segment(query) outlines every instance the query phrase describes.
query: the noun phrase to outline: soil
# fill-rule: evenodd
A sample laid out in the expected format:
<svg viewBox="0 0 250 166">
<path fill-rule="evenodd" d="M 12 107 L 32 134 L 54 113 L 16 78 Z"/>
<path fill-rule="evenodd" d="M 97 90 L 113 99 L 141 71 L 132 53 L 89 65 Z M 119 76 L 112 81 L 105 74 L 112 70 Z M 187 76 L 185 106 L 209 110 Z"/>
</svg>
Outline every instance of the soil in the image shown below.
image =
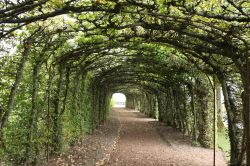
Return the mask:
<svg viewBox="0 0 250 166">
<path fill-rule="evenodd" d="M 103 126 L 92 135 L 87 136 L 82 142 L 82 144 L 77 145 L 61 156 L 52 160 L 48 165 L 67 166 L 82 166 L 80 165 L 94 166 L 104 165 L 111 166 L 213 166 L 213 150 L 204 148 L 191 146 L 190 139 L 182 135 L 182 133 L 164 125 L 163 124 L 136 111 L 127 109 L 114 109 L 111 113 L 110 117 L 104 126 Z M 227 165 L 222 152 L 218 149 L 216 152 L 216 166 L 222 166 Z"/>
</svg>

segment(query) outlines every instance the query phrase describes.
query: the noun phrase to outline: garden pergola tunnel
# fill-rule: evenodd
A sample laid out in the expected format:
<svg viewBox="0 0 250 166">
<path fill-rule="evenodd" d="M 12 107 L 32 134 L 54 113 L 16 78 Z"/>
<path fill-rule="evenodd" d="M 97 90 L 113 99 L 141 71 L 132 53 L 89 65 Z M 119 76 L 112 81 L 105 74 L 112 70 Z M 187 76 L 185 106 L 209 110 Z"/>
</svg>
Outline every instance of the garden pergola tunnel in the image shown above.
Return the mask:
<svg viewBox="0 0 250 166">
<path fill-rule="evenodd" d="M 219 117 L 214 119 L 214 107 L 219 113 L 221 109 L 221 101 L 217 98 L 222 90 L 226 110 L 228 125 L 228 134 L 230 141 L 230 165 L 250 165 L 250 129 L 249 125 L 250 101 L 250 43 L 249 39 L 250 3 L 244 0 L 206 1 L 199 1 L 151 0 L 147 1 L 133 0 L 67 0 L 63 1 L 51 0 L 40 0 L 36 1 L 24 0 L 15 2 L 6 0 L 0 2 L 0 36 L 1 40 L 0 57 L 0 162 L 8 162 L 16 164 L 36 165 L 40 159 L 48 158 L 50 154 L 59 154 L 67 145 L 74 144 L 85 132 L 93 132 L 107 117 L 110 107 L 110 100 L 114 92 L 123 92 L 127 97 L 127 107 L 134 108 L 171 126 L 178 129 L 188 136 L 196 143 L 206 147 L 213 147 L 213 132 L 215 128 L 209 122 L 215 121 L 219 131 Z"/>
</svg>

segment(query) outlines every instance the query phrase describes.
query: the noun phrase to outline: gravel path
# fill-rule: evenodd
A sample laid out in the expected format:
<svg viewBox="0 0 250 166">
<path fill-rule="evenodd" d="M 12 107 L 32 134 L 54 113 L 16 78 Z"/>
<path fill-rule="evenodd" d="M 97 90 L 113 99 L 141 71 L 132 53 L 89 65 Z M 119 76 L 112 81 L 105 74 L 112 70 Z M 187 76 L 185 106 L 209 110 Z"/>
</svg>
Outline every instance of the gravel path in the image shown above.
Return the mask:
<svg viewBox="0 0 250 166">
<path fill-rule="evenodd" d="M 105 125 L 103 126 L 93 134 L 85 137 L 81 144 L 76 145 L 68 150 L 67 152 L 59 157 L 51 159 L 48 165 L 55 166 L 99 166 L 103 165 L 108 166 L 213 166 L 213 150 L 197 147 L 192 147 L 189 139 L 184 137 L 181 133 L 154 120 L 145 116 L 143 114 L 133 110 L 123 109 L 115 109 L 111 113 L 109 118 Z M 216 157 L 216 166 L 222 166 L 226 165 L 222 152 L 218 149 Z"/>
<path fill-rule="evenodd" d="M 137 111 L 120 109 L 115 111 L 117 111 L 121 122 L 121 126 L 120 137 L 116 148 L 111 155 L 111 159 L 107 165 L 114 166 L 213 166 L 213 150 L 197 147 L 191 147 L 189 139 L 183 137 L 181 133 L 174 130 L 161 124 L 153 119 L 147 117 Z M 216 156 L 216 165 L 221 166 L 227 165 L 226 164 L 222 153 L 219 149 Z"/>
</svg>

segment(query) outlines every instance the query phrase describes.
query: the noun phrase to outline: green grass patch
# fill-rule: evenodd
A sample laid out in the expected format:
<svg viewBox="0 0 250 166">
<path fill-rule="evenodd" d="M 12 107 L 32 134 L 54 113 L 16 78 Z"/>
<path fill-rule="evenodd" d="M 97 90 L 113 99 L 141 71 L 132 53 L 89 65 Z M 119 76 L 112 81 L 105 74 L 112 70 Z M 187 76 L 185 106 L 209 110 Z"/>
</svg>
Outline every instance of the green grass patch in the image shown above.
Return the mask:
<svg viewBox="0 0 250 166">
<path fill-rule="evenodd" d="M 218 132 L 218 136 L 217 143 L 219 148 L 223 150 L 225 156 L 227 161 L 231 160 L 230 159 L 230 145 L 229 138 L 226 131 L 224 130 Z"/>
</svg>

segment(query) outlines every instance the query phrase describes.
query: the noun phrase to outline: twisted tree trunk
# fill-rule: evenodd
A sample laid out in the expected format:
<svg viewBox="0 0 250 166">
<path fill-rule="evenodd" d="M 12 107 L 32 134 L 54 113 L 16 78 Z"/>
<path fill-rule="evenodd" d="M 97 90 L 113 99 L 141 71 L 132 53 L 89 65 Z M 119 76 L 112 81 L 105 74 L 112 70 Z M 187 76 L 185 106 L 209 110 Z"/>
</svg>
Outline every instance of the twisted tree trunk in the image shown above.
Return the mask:
<svg viewBox="0 0 250 166">
<path fill-rule="evenodd" d="M 25 157 L 24 165 L 28 165 L 29 164 L 30 152 L 32 144 L 31 140 L 32 138 L 32 133 L 33 133 L 35 129 L 34 125 L 34 121 L 37 113 L 37 100 L 38 86 L 38 82 L 39 76 L 38 78 L 39 72 L 39 70 L 41 65 L 40 61 L 36 61 L 36 62 L 33 68 L 33 72 L 32 79 L 33 79 L 32 86 L 32 106 L 30 111 L 29 120 L 27 128 L 28 132 L 26 137 L 27 141 L 27 143 L 25 151 Z"/>
<path fill-rule="evenodd" d="M 197 130 L 196 132 L 197 124 L 197 116 L 195 108 L 195 102 L 194 89 L 192 85 L 188 85 L 188 88 L 190 93 L 191 99 L 190 103 L 191 107 L 191 111 L 193 116 L 192 131 L 192 139 L 194 142 L 194 144 L 197 144 Z"/>
<path fill-rule="evenodd" d="M 55 94 L 54 95 L 53 103 L 54 107 L 54 112 L 52 113 L 53 127 L 53 144 L 52 142 L 53 149 L 53 153 L 58 153 L 60 151 L 61 147 L 61 134 L 62 130 L 60 114 L 60 96 L 62 88 L 63 79 L 64 73 L 63 69 L 63 65 L 60 65 L 59 68 L 59 77 L 57 81 L 57 85 Z"/>
<path fill-rule="evenodd" d="M 30 47 L 29 42 L 30 39 L 26 39 L 23 44 L 24 46 L 24 50 L 22 54 L 22 56 L 20 60 L 15 79 L 15 81 L 13 84 L 9 95 L 8 98 L 7 106 L 5 111 L 2 115 L 1 119 L 0 120 L 0 147 L 3 146 L 4 146 L 3 141 L 3 130 L 6 125 L 7 122 L 11 112 L 12 112 L 15 100 L 16 93 L 22 79 L 23 74 L 25 65 L 28 59 L 28 56 L 30 51 Z"/>
<path fill-rule="evenodd" d="M 237 110 L 233 96 L 231 92 L 231 88 L 230 85 L 227 84 L 226 79 L 223 73 L 221 73 L 218 78 L 222 86 L 222 88 L 225 104 L 226 109 L 228 117 L 228 133 L 230 140 L 230 148 L 231 146 L 230 155 L 231 153 L 230 164 L 233 165 L 241 165 L 242 163 L 242 154 L 243 156 L 242 149 L 242 133 L 239 128 L 239 119 L 241 119 L 240 115 Z"/>
<path fill-rule="evenodd" d="M 246 150 L 246 165 L 249 166 L 250 166 L 250 59 L 248 58 L 246 58 L 246 63 L 243 65 L 238 65 L 239 67 L 242 80 L 243 84 L 244 91 L 242 94 L 243 106 L 244 124 L 244 135 L 242 143 L 242 153 L 243 155 Z"/>
</svg>

